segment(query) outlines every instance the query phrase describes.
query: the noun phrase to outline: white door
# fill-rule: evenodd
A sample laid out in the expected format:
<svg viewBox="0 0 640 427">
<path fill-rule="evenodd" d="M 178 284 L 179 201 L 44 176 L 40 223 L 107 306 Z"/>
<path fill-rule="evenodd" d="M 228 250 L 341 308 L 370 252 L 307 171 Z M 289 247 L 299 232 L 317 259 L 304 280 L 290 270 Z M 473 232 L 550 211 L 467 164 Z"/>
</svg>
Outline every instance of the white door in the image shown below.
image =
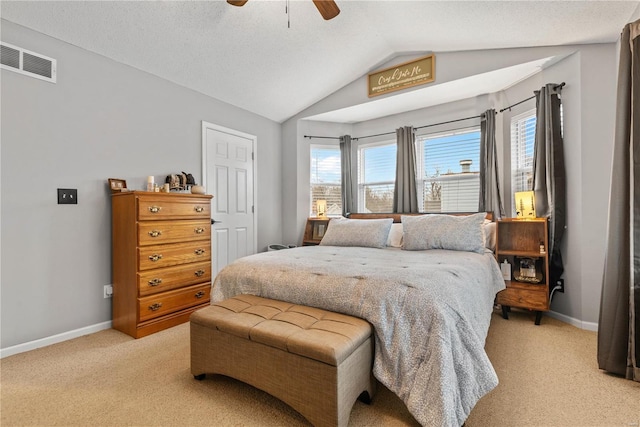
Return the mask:
<svg viewBox="0 0 640 427">
<path fill-rule="evenodd" d="M 207 194 L 213 195 L 211 212 L 212 226 L 212 273 L 214 277 L 222 268 L 236 259 L 257 252 L 254 200 L 254 148 L 257 137 L 230 129 L 204 122 L 202 126 L 203 136 L 203 181 Z"/>
</svg>

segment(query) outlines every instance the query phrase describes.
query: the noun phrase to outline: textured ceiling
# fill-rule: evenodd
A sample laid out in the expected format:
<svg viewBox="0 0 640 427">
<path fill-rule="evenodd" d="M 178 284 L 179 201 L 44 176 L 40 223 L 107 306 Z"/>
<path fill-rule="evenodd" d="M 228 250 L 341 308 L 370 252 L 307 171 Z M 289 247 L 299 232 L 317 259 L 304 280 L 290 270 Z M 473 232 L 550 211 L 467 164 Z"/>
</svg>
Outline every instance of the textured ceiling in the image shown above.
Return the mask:
<svg viewBox="0 0 640 427">
<path fill-rule="evenodd" d="M 615 42 L 625 24 L 629 22 L 640 3 L 636 1 L 363 1 L 337 0 L 342 13 L 332 21 L 324 21 L 310 0 L 290 0 L 289 16 L 285 12 L 285 1 L 269 0 L 251 0 L 243 7 L 234 7 L 221 0 L 207 1 L 0 1 L 0 17 L 161 77 L 278 122 L 282 122 L 396 56 L 412 53 Z"/>
</svg>

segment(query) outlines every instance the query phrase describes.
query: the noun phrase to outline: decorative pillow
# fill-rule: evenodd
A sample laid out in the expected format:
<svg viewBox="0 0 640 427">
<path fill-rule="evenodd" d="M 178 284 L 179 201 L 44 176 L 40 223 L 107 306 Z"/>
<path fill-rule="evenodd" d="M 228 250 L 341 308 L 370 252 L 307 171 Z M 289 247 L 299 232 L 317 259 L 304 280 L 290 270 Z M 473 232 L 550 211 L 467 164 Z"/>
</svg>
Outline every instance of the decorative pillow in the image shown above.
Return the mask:
<svg viewBox="0 0 640 427">
<path fill-rule="evenodd" d="M 352 246 L 382 248 L 386 246 L 387 241 L 390 229 L 393 222 L 393 218 L 383 219 L 348 219 L 336 218 L 330 220 L 325 234 L 319 245 L 340 246 Z"/>
<path fill-rule="evenodd" d="M 403 230 L 403 240 L 402 249 L 409 250 L 444 249 L 483 253 L 485 249 L 485 238 L 483 226 L 486 215 L 484 212 L 465 216 L 441 215 L 437 214 L 417 216 L 402 216 Z"/>
<path fill-rule="evenodd" d="M 402 244 L 403 227 L 401 223 L 393 223 L 390 230 L 386 245 L 389 247 L 393 247 L 400 248 Z"/>
<path fill-rule="evenodd" d="M 486 248 L 491 250 L 491 251 L 495 252 L 496 246 L 496 227 L 497 229 L 496 223 L 488 220 L 485 220 L 483 228 L 484 228 L 485 240 L 485 244 Z"/>
</svg>

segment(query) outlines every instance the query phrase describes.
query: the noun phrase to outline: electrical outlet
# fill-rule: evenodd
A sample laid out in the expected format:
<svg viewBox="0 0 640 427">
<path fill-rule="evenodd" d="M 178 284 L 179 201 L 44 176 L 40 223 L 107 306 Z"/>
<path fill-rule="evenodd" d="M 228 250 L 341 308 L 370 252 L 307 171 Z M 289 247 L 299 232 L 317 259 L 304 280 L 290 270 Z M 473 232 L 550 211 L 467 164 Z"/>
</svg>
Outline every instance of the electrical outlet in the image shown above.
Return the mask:
<svg viewBox="0 0 640 427">
<path fill-rule="evenodd" d="M 104 285 L 104 289 L 103 290 L 104 294 L 104 298 L 111 298 L 113 294 L 113 288 L 111 284 L 107 285 Z"/>
<path fill-rule="evenodd" d="M 77 204 L 77 189 L 61 189 L 57 189 L 58 199 L 58 204 Z"/>
<path fill-rule="evenodd" d="M 564 279 L 558 279 L 556 282 L 556 286 L 560 288 L 556 289 L 559 290 L 557 291 L 563 293 L 565 292 L 564 283 Z"/>
</svg>

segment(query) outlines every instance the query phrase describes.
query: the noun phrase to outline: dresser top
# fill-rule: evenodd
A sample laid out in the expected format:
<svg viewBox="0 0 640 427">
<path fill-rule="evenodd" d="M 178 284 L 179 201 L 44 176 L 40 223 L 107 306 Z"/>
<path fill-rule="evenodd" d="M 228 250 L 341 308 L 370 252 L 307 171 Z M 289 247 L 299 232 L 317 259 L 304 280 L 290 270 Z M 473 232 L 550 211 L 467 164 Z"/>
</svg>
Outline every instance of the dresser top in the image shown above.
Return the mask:
<svg viewBox="0 0 640 427">
<path fill-rule="evenodd" d="M 130 195 L 141 197 L 149 197 L 170 198 L 175 197 L 198 198 L 207 198 L 211 199 L 214 196 L 206 194 L 197 194 L 185 193 L 171 192 L 167 193 L 163 192 L 134 191 L 133 191 L 127 191 L 123 192 L 115 192 L 111 195 L 115 197 L 121 196 Z"/>
</svg>

